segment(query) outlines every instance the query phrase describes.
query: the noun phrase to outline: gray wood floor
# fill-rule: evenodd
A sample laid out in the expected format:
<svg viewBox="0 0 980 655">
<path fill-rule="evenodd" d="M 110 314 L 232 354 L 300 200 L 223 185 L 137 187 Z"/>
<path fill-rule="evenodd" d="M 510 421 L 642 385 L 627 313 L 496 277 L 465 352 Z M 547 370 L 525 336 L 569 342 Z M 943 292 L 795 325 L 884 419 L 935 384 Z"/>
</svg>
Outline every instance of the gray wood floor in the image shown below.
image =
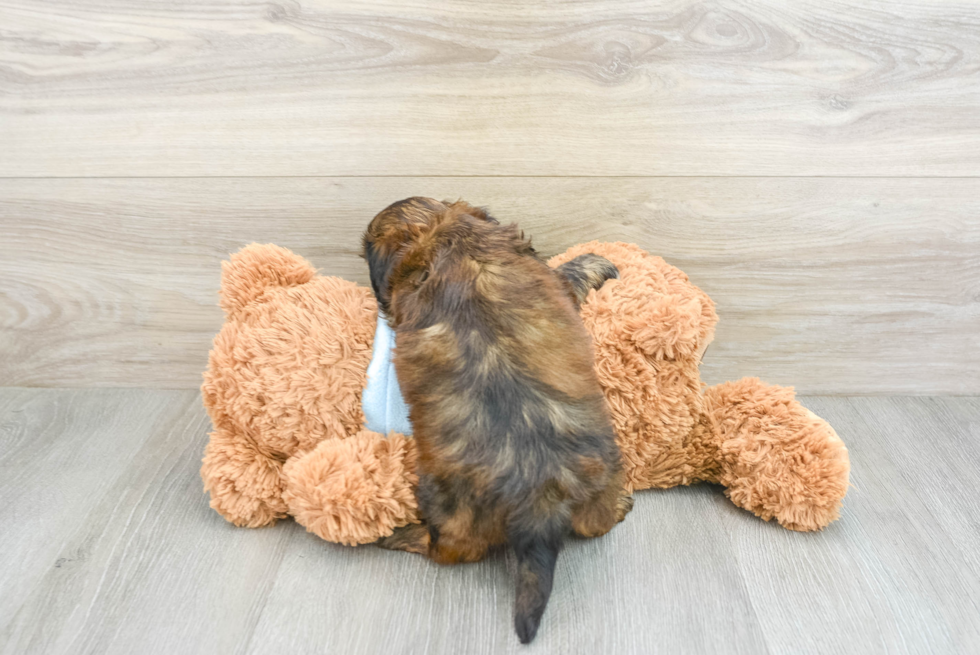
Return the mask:
<svg viewBox="0 0 980 655">
<path fill-rule="evenodd" d="M 510 627 L 512 583 L 503 554 L 478 565 L 444 568 L 407 554 L 326 544 L 290 521 L 259 531 L 233 528 L 208 508 L 197 471 L 209 424 L 195 391 L 3 389 L 0 402 L 0 653 L 523 653 Z M 851 448 L 854 482 L 841 520 L 819 534 L 796 534 L 763 522 L 733 507 L 715 486 L 638 493 L 636 508 L 627 521 L 602 540 L 569 543 L 559 562 L 555 591 L 536 642 L 526 652 L 587 653 L 975 653 L 980 651 L 980 398 L 840 398 L 812 397 L 804 402 L 830 420 Z"/>
</svg>

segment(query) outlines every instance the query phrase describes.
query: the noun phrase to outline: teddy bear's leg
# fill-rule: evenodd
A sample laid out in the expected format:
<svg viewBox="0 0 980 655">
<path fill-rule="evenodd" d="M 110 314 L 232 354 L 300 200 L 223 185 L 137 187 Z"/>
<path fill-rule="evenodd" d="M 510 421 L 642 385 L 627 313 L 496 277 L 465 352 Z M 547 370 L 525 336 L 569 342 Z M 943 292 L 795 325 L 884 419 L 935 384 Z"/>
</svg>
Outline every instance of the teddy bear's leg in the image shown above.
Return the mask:
<svg viewBox="0 0 980 655">
<path fill-rule="evenodd" d="M 232 432 L 225 427 L 219 425 L 211 434 L 202 462 L 201 474 L 205 490 L 210 493 L 210 506 L 231 522 L 240 527 L 260 527 L 271 524 L 286 516 L 286 506 L 282 499 L 281 474 L 281 462 L 261 453 L 245 438 Z"/>
<path fill-rule="evenodd" d="M 767 520 L 774 518 L 784 527 L 800 531 L 819 530 L 839 517 L 840 508 L 849 484 L 849 459 L 846 447 L 828 423 L 805 408 L 796 399 L 792 388 L 767 385 L 756 378 L 746 378 L 708 388 L 705 392 L 705 409 L 718 451 L 719 471 L 717 481 L 726 487 L 726 493 L 735 504 Z"/>
<path fill-rule="evenodd" d="M 367 544 L 393 533 L 396 528 L 418 521 L 418 512 L 414 489 L 418 482 L 415 467 L 416 450 L 414 441 L 397 433 L 386 436 L 366 430 L 346 439 L 330 439 L 320 442 L 313 450 L 289 459 L 283 467 L 283 498 L 291 515 L 309 531 L 326 540 L 348 545 Z"/>
</svg>

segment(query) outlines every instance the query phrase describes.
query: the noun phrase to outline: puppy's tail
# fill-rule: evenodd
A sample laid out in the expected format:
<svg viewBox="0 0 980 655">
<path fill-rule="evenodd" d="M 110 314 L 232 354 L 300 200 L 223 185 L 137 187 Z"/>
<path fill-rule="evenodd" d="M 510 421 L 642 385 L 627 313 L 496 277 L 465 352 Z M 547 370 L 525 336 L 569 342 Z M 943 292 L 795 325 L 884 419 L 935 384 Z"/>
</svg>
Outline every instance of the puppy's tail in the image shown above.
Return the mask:
<svg viewBox="0 0 980 655">
<path fill-rule="evenodd" d="M 534 639 L 552 590 L 555 566 L 562 542 L 563 532 L 555 529 L 549 530 L 536 529 L 531 531 L 521 531 L 511 536 L 511 544 L 516 554 L 517 564 L 516 598 L 514 608 L 515 630 L 522 644 L 528 644 Z"/>
</svg>

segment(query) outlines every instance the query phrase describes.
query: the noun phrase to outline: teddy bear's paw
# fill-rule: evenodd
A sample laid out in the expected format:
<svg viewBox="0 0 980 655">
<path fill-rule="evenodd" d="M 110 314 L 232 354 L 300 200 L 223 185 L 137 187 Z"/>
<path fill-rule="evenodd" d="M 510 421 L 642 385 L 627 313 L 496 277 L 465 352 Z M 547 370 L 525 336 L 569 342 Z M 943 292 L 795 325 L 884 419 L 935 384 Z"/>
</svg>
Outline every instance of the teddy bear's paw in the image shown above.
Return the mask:
<svg viewBox="0 0 980 655">
<path fill-rule="evenodd" d="M 347 545 L 367 544 L 392 534 L 396 528 L 418 521 L 418 510 L 414 490 L 418 482 L 415 472 L 416 445 L 412 439 L 393 433 L 387 438 L 375 432 L 363 431 L 347 439 L 323 441 L 312 450 L 288 460 L 283 469 L 284 490 L 283 498 L 291 515 L 309 531 L 326 540 Z"/>
<path fill-rule="evenodd" d="M 800 531 L 820 530 L 838 518 L 843 499 L 849 486 L 849 459 L 846 447 L 828 423 L 805 408 L 796 399 L 792 389 L 767 385 L 753 377 L 708 388 L 705 395 L 719 447 L 720 481 L 726 488 L 726 493 L 735 504 L 767 520 L 775 518 L 784 528 Z"/>
<path fill-rule="evenodd" d="M 247 440 L 218 427 L 211 435 L 202 462 L 201 474 L 205 491 L 210 493 L 210 506 L 227 520 L 240 527 L 261 527 L 273 524 L 279 519 L 286 517 L 286 506 L 282 499 L 281 474 L 281 464 L 276 460 L 259 453 Z"/>
</svg>

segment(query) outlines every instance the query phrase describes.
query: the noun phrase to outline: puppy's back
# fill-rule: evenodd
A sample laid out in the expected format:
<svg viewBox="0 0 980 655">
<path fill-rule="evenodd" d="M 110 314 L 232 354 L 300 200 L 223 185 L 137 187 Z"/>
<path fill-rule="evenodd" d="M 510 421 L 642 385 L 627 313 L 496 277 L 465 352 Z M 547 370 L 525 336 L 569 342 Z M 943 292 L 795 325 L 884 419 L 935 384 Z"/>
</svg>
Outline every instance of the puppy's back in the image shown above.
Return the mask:
<svg viewBox="0 0 980 655">
<path fill-rule="evenodd" d="M 566 285 L 534 253 L 516 228 L 469 220 L 449 227 L 443 238 L 432 238 L 423 273 L 408 273 L 408 293 L 396 294 L 393 308 L 397 315 L 396 367 L 417 437 L 423 471 L 451 490 L 452 511 L 473 518 L 474 529 L 511 544 L 517 556 L 519 570 L 515 608 L 515 629 L 524 644 L 534 637 L 551 590 L 554 567 L 573 510 L 608 485 L 618 466 L 618 453 L 593 366 L 591 344 Z"/>
<path fill-rule="evenodd" d="M 532 253 L 514 226 L 476 225 L 469 229 L 493 236 L 452 242 L 439 252 L 406 311 L 414 320 L 399 322 L 396 364 L 403 392 L 413 411 L 413 425 L 431 441 L 446 442 L 437 459 L 447 464 L 487 466 L 503 484 L 500 495 L 526 498 L 526 491 L 561 473 L 564 464 L 580 455 L 607 454 L 609 443 L 612 431 L 594 370 L 591 343 L 570 295 L 552 270 Z M 511 452 L 523 465 L 511 466 Z"/>
</svg>

